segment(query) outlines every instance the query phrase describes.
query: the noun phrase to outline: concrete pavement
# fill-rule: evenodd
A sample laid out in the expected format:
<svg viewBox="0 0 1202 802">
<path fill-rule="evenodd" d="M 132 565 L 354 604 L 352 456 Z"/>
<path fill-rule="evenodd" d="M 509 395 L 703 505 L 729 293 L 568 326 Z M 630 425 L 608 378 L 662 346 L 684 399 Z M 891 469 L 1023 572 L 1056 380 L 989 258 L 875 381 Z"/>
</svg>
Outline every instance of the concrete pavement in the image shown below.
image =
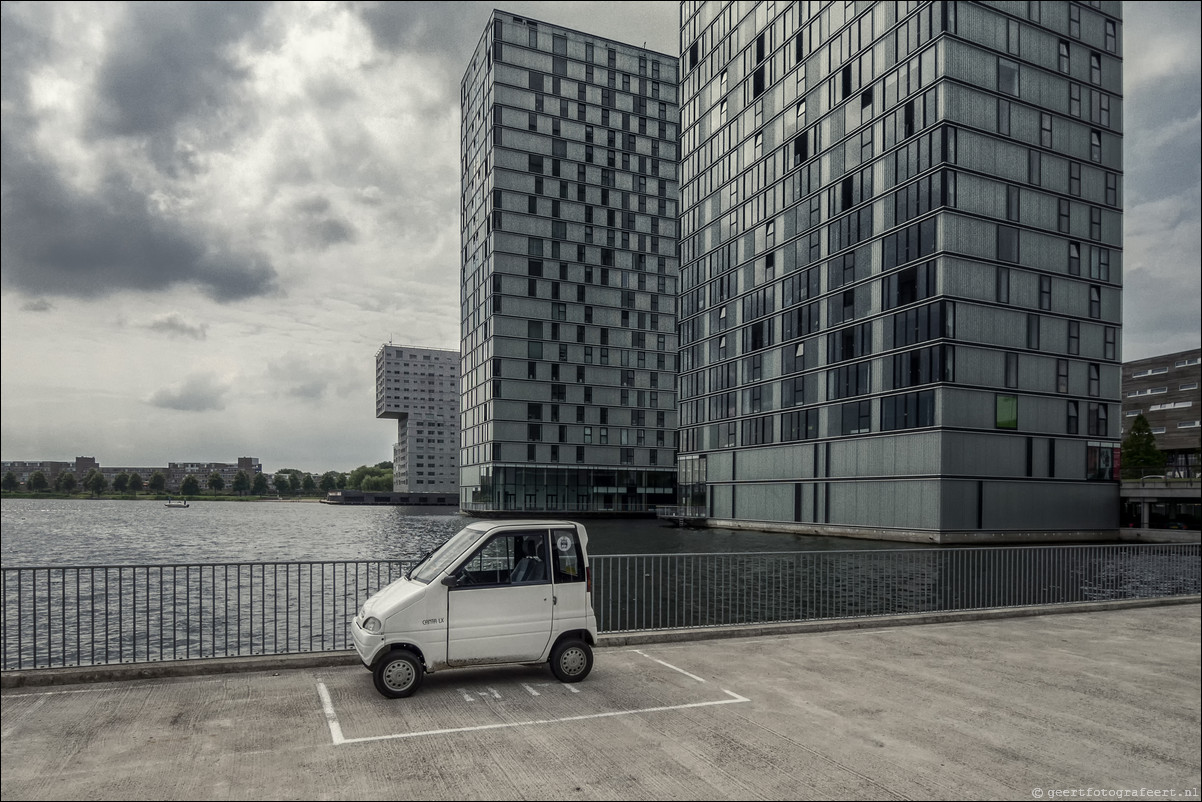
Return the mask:
<svg viewBox="0 0 1202 802">
<path fill-rule="evenodd" d="M 1189 603 L 1012 617 L 947 617 L 940 623 L 899 626 L 860 620 L 850 630 L 827 627 L 723 639 L 612 638 L 596 652 L 594 672 L 583 684 L 561 685 L 545 667 L 456 670 L 431 674 L 414 698 L 388 701 L 375 692 L 369 673 L 344 655 L 240 665 L 261 670 L 20 687 L 9 677 L 0 699 L 3 723 L 0 795 L 4 799 L 975 799 L 1150 796 L 1197 799 L 1200 776 L 1200 652 L 1202 616 L 1196 599 Z"/>
</svg>

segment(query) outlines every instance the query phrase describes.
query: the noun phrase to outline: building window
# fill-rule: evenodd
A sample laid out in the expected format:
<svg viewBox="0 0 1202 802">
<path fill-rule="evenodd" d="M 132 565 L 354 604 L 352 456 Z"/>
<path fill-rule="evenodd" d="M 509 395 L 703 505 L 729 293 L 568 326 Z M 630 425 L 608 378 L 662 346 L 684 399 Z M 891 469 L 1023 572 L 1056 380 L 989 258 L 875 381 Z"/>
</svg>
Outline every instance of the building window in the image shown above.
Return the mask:
<svg viewBox="0 0 1202 802">
<path fill-rule="evenodd" d="M 1090 285 L 1089 290 L 1089 317 L 1095 319 L 1101 319 L 1101 288 L 1096 285 Z"/>
<path fill-rule="evenodd" d="M 1100 131 L 1091 128 L 1090 135 L 1090 157 L 1093 162 L 1098 163 L 1102 163 L 1102 144 Z"/>
<path fill-rule="evenodd" d="M 1065 359 L 1057 359 L 1057 379 L 1056 392 L 1063 394 L 1067 394 L 1069 385 L 1069 362 Z"/>
<path fill-rule="evenodd" d="M 1090 249 L 1090 277 L 1096 279 L 1109 282 L 1110 278 L 1110 249 L 1094 247 Z"/>
<path fill-rule="evenodd" d="M 1007 19 L 1007 49 L 1010 54 L 1016 55 L 1020 55 L 1020 33 L 1021 27 L 1017 20 L 1011 19 Z"/>
<path fill-rule="evenodd" d="M 1096 85 L 1100 85 L 1102 81 L 1102 72 L 1101 55 L 1095 52 L 1091 52 L 1090 59 L 1090 82 Z"/>
<path fill-rule="evenodd" d="M 1070 46 L 1068 40 L 1059 40 L 1059 60 L 1058 65 L 1061 72 L 1065 74 L 1070 74 Z"/>
<path fill-rule="evenodd" d="M 1071 215 L 1070 213 L 1071 209 L 1070 202 L 1066 199 L 1058 199 L 1058 207 L 1057 228 L 1060 233 L 1070 233 Z"/>
<path fill-rule="evenodd" d="M 1020 208 L 1020 189 L 1016 186 L 1008 185 L 1006 189 L 1007 190 L 1006 203 L 1006 217 L 1008 221 L 1015 222 L 1019 222 Z"/>
<path fill-rule="evenodd" d="M 1001 261 L 1016 263 L 1019 261 L 1019 234 L 1018 229 L 1007 226 L 997 226 L 997 258 Z"/>
<path fill-rule="evenodd" d="M 841 434 L 847 435 L 871 432 L 871 402 L 866 400 L 841 405 Z"/>
<path fill-rule="evenodd" d="M 1040 316 L 1036 314 L 1027 314 L 1027 348 L 1033 350 L 1038 350 L 1040 347 Z"/>
<path fill-rule="evenodd" d="M 1078 434 L 1079 429 L 1078 414 L 1078 401 L 1068 401 L 1066 409 L 1066 434 Z"/>
<path fill-rule="evenodd" d="M 1016 97 L 1020 96 L 1019 66 L 1016 62 L 1006 59 L 998 58 L 998 91 Z"/>
<path fill-rule="evenodd" d="M 1050 113 L 1041 113 L 1041 146 L 1049 149 L 1053 147 L 1053 140 L 1052 117 Z"/>
<path fill-rule="evenodd" d="M 1092 397 L 1098 397 L 1100 394 L 1100 365 L 1096 363 L 1090 363 L 1088 367 L 1088 395 Z"/>
<path fill-rule="evenodd" d="M 1078 321 L 1068 321 L 1068 338 L 1067 347 L 1069 355 L 1079 355 L 1080 351 L 1080 325 Z"/>
<path fill-rule="evenodd" d="M 886 397 L 881 400 L 881 430 L 886 431 L 934 426 L 935 391 L 927 390 L 898 396 Z"/>
<path fill-rule="evenodd" d="M 1017 412 L 1017 397 L 1012 395 L 999 395 L 995 395 L 995 427 L 999 429 L 1009 429 L 1014 430 L 1018 429 Z"/>
<path fill-rule="evenodd" d="M 1039 305 L 1041 310 L 1050 310 L 1052 307 L 1052 286 L 1051 277 L 1045 275 L 1039 277 Z"/>
<path fill-rule="evenodd" d="M 1077 118 L 1081 118 L 1081 85 L 1074 83 L 1070 83 L 1069 88 L 1070 97 L 1069 108 L 1070 115 Z"/>
<path fill-rule="evenodd" d="M 1006 387 L 1014 389 L 1018 387 L 1018 355 L 1008 351 L 1005 355 L 1005 374 L 1004 379 Z"/>
<path fill-rule="evenodd" d="M 1081 275 L 1080 258 L 1081 245 L 1077 242 L 1068 242 L 1069 254 L 1069 275 Z"/>
</svg>

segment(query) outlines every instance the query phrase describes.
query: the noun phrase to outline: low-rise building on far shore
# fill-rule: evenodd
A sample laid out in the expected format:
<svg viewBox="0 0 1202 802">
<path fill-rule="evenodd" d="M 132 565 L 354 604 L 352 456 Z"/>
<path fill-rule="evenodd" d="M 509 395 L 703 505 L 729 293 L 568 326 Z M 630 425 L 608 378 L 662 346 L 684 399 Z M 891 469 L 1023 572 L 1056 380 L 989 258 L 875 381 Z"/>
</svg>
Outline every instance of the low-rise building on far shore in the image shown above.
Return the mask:
<svg viewBox="0 0 1202 802">
<path fill-rule="evenodd" d="M 1202 406 L 1200 383 L 1202 379 L 1202 349 L 1194 349 L 1125 362 L 1123 366 L 1123 385 L 1122 417 L 1124 434 L 1129 432 L 1134 419 L 1142 414 L 1149 423 L 1158 448 L 1166 457 L 1163 475 L 1176 478 L 1198 477 L 1200 472 L 1199 453 L 1202 426 L 1199 411 Z"/>
<path fill-rule="evenodd" d="M 119 474 L 138 475 L 147 489 L 151 478 L 157 473 L 164 475 L 166 492 L 178 492 L 184 480 L 189 476 L 195 477 L 203 489 L 207 487 L 208 478 L 214 473 L 220 474 L 226 488 L 230 488 L 238 471 L 245 472 L 250 479 L 263 471 L 258 457 L 239 457 L 235 463 L 205 462 L 170 462 L 167 466 L 105 467 L 93 456 L 79 456 L 72 461 L 37 460 L 31 461 L 22 460 L 4 461 L 0 465 L 0 474 L 13 473 L 22 486 L 26 486 L 31 476 L 40 471 L 52 487 L 59 474 L 70 472 L 81 482 L 92 470 L 99 470 L 110 486 Z"/>
</svg>

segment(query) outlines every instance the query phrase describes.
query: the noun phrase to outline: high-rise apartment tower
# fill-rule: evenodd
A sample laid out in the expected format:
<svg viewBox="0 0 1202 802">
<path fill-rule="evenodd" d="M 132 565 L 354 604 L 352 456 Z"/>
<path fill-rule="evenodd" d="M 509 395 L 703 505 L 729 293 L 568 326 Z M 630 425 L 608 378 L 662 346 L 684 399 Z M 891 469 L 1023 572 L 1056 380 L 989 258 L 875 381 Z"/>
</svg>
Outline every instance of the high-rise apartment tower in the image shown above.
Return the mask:
<svg viewBox="0 0 1202 802">
<path fill-rule="evenodd" d="M 508 512 L 637 513 L 674 500 L 676 407 L 674 382 L 677 341 L 675 305 L 678 271 L 678 116 L 677 58 L 497 11 L 493 14 L 461 83 L 461 218 L 462 388 L 461 509 L 479 514 Z"/>
<path fill-rule="evenodd" d="M 1107 536 L 1118 526 L 1122 263 L 1122 95 L 1121 2 L 683 2 L 681 103 L 680 442 L 682 500 L 699 506 L 711 522 L 843 535 L 943 542 Z"/>
<path fill-rule="evenodd" d="M 458 478 L 459 405 L 458 378 L 459 355 L 457 351 L 410 346 L 398 346 L 390 343 L 381 347 L 376 356 L 376 382 L 377 418 L 397 419 L 397 440 L 393 448 L 393 491 L 398 492 L 421 493 L 456 493 Z"/>
</svg>

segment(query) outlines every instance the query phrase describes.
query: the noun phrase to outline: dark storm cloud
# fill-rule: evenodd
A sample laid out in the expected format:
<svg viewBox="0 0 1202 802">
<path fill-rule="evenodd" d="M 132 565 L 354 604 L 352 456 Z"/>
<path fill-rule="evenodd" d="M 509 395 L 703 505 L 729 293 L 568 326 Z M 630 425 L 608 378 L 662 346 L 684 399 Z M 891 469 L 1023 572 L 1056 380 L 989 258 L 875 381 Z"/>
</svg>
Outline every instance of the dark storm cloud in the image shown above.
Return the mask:
<svg viewBox="0 0 1202 802">
<path fill-rule="evenodd" d="M 42 34 L 51 24 L 36 17 L 45 7 L 4 4 L 3 135 L 0 150 L 2 169 L 2 221 L 0 225 L 0 258 L 3 285 L 32 295 L 97 297 L 128 289 L 156 292 L 180 284 L 192 284 L 217 301 L 229 301 L 273 292 L 276 272 L 262 255 L 241 252 L 184 220 L 167 217 L 156 212 L 146 190 L 138 190 L 126 168 L 112 160 L 103 179 L 89 191 L 75 189 L 42 149 L 53 134 L 40 127 L 30 100 L 30 79 L 45 61 L 63 54 Z M 147 136 L 158 133 L 163 142 L 172 141 L 168 130 L 184 115 L 214 108 L 222 93 L 221 84 L 234 76 L 218 46 L 193 44 L 211 34 L 226 43 L 262 12 L 233 5 L 134 4 L 124 24 L 127 41 L 112 43 L 112 55 L 99 84 L 112 133 Z"/>
<path fill-rule="evenodd" d="M 5 285 L 32 294 L 97 297 L 121 290 L 159 291 L 178 284 L 194 284 L 215 300 L 222 302 L 263 295 L 273 290 L 275 270 L 258 254 L 240 254 L 177 221 L 153 214 L 148 197 L 132 188 L 120 175 L 109 175 L 95 193 L 80 193 L 68 186 L 52 168 L 18 146 L 19 137 L 6 134 L 1 148 L 3 169 L 3 212 L 0 227 L 0 257 Z"/>
<path fill-rule="evenodd" d="M 230 388 L 215 376 L 205 374 L 191 376 L 178 385 L 161 389 L 155 392 L 149 400 L 150 405 L 162 408 L 188 412 L 217 411 L 225 408 L 225 396 Z"/>
<path fill-rule="evenodd" d="M 478 3 L 412 2 L 380 2 L 363 4 L 356 7 L 360 16 L 368 27 L 377 48 L 387 52 L 411 52 L 431 56 L 438 60 L 443 69 L 457 77 L 461 75 L 465 66 L 462 62 L 464 52 L 470 54 L 483 33 L 490 11 L 488 4 Z"/>
<path fill-rule="evenodd" d="M 55 306 L 45 299 L 34 299 L 24 303 L 21 307 L 22 311 L 33 312 L 48 312 L 53 310 Z"/>
<path fill-rule="evenodd" d="M 151 156 L 162 171 L 173 173 L 192 169 L 191 153 L 179 146 L 179 127 L 186 123 L 191 130 L 229 124 L 231 117 L 246 113 L 244 106 L 230 114 L 247 72 L 234 60 L 233 45 L 255 33 L 268 4 L 249 2 L 179 3 L 135 3 L 127 6 L 122 22 L 113 33 L 106 60 L 98 71 L 92 117 L 96 135 L 130 137 L 146 141 Z"/>
</svg>

